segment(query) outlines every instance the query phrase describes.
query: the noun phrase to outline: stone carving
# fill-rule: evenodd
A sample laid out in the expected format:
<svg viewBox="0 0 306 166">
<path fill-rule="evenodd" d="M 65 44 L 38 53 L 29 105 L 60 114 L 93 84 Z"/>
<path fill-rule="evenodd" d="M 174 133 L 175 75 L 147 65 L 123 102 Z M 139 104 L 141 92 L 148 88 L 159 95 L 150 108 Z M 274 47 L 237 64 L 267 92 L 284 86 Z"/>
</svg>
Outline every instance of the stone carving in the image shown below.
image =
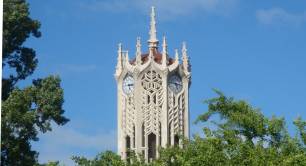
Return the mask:
<svg viewBox="0 0 306 166">
<path fill-rule="evenodd" d="M 118 48 L 118 55 L 115 76 L 117 82 L 118 100 L 118 152 L 124 160 L 128 154 L 128 149 L 134 150 L 138 154 L 143 154 L 146 161 L 148 162 L 152 159 L 159 157 L 158 148 L 160 146 L 164 147 L 170 145 L 180 144 L 179 135 L 189 138 L 189 108 L 188 103 L 189 89 L 191 74 L 189 58 L 187 52 L 186 43 L 182 47 L 182 63 L 179 59 L 179 53 L 176 48 L 175 55 L 171 57 L 168 52 L 168 47 L 166 37 L 163 37 L 162 44 L 162 52 L 159 52 L 155 16 L 155 9 L 152 7 L 148 46 L 148 53 L 142 53 L 140 37 L 138 37 L 136 43 L 136 52 L 134 58 L 129 58 L 128 51 L 123 49 L 121 43 Z M 123 82 L 127 75 L 134 77 L 128 81 Z M 176 75 L 178 79 L 171 81 L 170 76 Z M 171 83 L 172 90 L 168 87 Z M 174 92 L 173 87 L 177 87 Z M 125 90 L 122 89 L 124 84 Z"/>
<path fill-rule="evenodd" d="M 141 79 L 142 92 L 143 118 L 145 129 L 145 134 L 147 135 L 152 132 L 156 134 L 157 135 L 159 135 L 159 126 L 160 122 L 161 112 L 163 101 L 163 96 L 162 77 L 157 73 L 153 70 L 149 70 L 148 72 L 144 73 Z"/>
</svg>

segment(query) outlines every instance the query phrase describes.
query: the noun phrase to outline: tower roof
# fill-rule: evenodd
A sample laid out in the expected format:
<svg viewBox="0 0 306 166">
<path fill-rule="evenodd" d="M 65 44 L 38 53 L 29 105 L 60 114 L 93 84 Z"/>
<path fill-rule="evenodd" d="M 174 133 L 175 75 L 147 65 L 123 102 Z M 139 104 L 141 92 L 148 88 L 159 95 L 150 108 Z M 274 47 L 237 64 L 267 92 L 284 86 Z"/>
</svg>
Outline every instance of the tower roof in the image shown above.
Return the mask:
<svg viewBox="0 0 306 166">
<path fill-rule="evenodd" d="M 156 49 L 154 49 L 152 53 L 153 53 L 153 58 L 156 63 L 161 64 L 162 64 L 162 53 L 161 53 Z M 149 59 L 149 53 L 145 53 L 141 55 L 141 58 L 142 64 L 146 63 Z M 166 64 L 169 65 L 173 64 L 174 60 L 174 59 L 169 57 Z M 136 58 L 134 58 L 134 59 L 129 62 L 133 65 L 136 64 Z"/>
</svg>

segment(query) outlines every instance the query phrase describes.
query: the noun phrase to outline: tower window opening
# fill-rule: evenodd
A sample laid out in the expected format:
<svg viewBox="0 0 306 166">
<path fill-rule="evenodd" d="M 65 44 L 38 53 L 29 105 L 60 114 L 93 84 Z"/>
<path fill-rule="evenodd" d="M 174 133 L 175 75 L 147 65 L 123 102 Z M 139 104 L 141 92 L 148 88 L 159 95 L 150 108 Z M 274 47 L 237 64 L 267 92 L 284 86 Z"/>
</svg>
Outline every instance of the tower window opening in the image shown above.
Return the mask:
<svg viewBox="0 0 306 166">
<path fill-rule="evenodd" d="M 126 149 L 130 149 L 130 137 L 128 136 L 126 136 Z"/>
<path fill-rule="evenodd" d="M 179 144 L 179 137 L 180 136 L 176 135 L 174 137 L 174 146 L 180 145 Z"/>
<path fill-rule="evenodd" d="M 126 136 L 126 157 L 128 158 L 130 155 L 130 143 L 131 145 L 130 141 L 130 137 L 128 136 Z"/>
<path fill-rule="evenodd" d="M 136 135 L 135 130 L 135 125 L 133 125 L 133 148 L 135 148 L 135 133 Z"/>
<path fill-rule="evenodd" d="M 170 145 L 171 140 L 171 132 L 172 128 L 171 125 L 172 127 L 171 123 L 173 122 L 171 122 L 169 123 L 168 136 L 167 140 L 168 139 L 167 141 L 170 146 L 171 144 Z"/>
<path fill-rule="evenodd" d="M 155 159 L 156 157 L 156 135 L 152 133 L 150 135 L 149 133 L 148 140 L 148 157 L 149 161 L 151 161 Z"/>
<path fill-rule="evenodd" d="M 142 147 L 145 147 L 145 130 L 144 123 L 142 123 Z"/>
</svg>

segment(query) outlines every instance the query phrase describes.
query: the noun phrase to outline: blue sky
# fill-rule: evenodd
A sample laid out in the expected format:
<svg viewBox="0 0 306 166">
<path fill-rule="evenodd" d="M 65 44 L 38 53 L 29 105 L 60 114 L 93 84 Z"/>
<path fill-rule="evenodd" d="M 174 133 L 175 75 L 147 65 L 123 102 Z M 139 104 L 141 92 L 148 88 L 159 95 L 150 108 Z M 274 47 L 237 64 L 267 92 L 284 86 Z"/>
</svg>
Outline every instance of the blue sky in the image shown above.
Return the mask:
<svg viewBox="0 0 306 166">
<path fill-rule="evenodd" d="M 298 115 L 306 119 L 306 1 L 266 0 L 168 0 L 153 0 L 149 1 L 135 0 L 126 1 L 120 0 L 105 1 L 99 0 L 59 0 L 47 1 L 29 0 L 32 17 L 41 21 L 42 37 L 38 39 L 32 38 L 27 41 L 26 45 L 33 47 L 37 52 L 39 63 L 37 70 L 27 81 L 22 82 L 22 86 L 29 84 L 31 79 L 56 74 L 60 75 L 65 95 L 65 115 L 72 120 L 67 125 L 60 127 L 54 125 L 54 131 L 40 136 L 40 141 L 33 144 L 33 148 L 40 152 L 39 161 L 44 162 L 51 160 L 58 160 L 69 165 L 74 165 L 70 159 L 71 155 L 81 155 L 92 157 L 99 152 L 108 149 L 116 151 L 116 83 L 113 76 L 117 57 L 117 44 L 122 41 L 124 49 L 129 49 L 130 56 L 134 55 L 137 35 L 142 38 L 142 51 L 146 51 L 146 42 L 148 35 L 150 5 L 156 6 L 158 36 L 160 40 L 163 33 L 167 37 L 170 54 L 174 55 L 174 48 L 181 48 L 181 42 L 186 41 L 192 67 L 192 84 L 190 90 L 190 105 L 191 123 L 201 113 L 205 111 L 207 106 L 202 104 L 202 100 L 215 96 L 211 88 L 218 88 L 227 95 L 246 100 L 256 107 L 260 108 L 267 116 L 284 116 L 288 122 L 290 133 L 294 133 L 295 129 L 291 123 Z M 191 132 L 195 133 L 201 130 L 199 125 L 192 125 Z"/>
</svg>

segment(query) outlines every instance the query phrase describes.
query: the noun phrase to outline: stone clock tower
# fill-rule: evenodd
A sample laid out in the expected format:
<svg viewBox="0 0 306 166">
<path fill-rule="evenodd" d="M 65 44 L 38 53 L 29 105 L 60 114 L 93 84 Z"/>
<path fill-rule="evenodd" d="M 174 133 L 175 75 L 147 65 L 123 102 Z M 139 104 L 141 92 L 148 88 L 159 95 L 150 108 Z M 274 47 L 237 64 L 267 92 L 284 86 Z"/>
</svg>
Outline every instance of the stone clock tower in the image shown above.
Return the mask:
<svg viewBox="0 0 306 166">
<path fill-rule="evenodd" d="M 148 45 L 148 53 L 142 53 L 140 38 L 137 38 L 136 51 L 135 58 L 130 59 L 127 51 L 123 50 L 122 45 L 119 43 L 118 56 L 115 77 L 117 81 L 118 135 L 118 152 L 124 160 L 128 156 L 127 149 L 134 150 L 137 154 L 142 154 L 147 162 L 158 157 L 158 147 L 165 147 L 168 145 L 176 146 L 181 144 L 180 135 L 189 138 L 189 88 L 191 80 L 191 74 L 189 60 L 187 54 L 186 44 L 182 43 L 181 56 L 181 63 L 180 63 L 178 50 L 176 48 L 174 58 L 171 58 L 167 50 L 167 45 L 166 38 L 163 36 L 161 53 L 158 49 L 159 43 L 156 32 L 155 10 L 152 6 L 151 17 Z"/>
</svg>

